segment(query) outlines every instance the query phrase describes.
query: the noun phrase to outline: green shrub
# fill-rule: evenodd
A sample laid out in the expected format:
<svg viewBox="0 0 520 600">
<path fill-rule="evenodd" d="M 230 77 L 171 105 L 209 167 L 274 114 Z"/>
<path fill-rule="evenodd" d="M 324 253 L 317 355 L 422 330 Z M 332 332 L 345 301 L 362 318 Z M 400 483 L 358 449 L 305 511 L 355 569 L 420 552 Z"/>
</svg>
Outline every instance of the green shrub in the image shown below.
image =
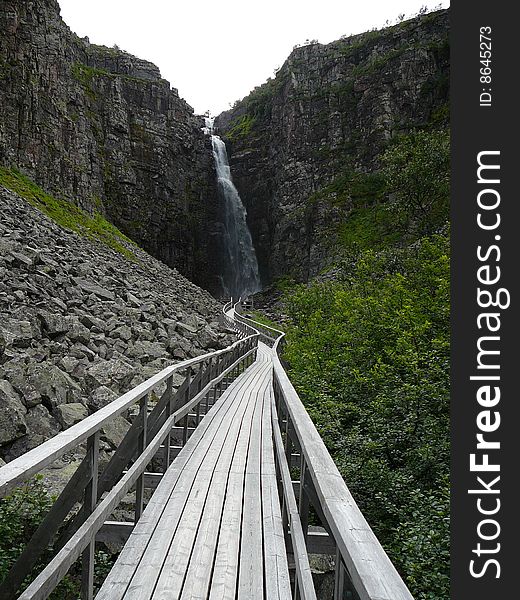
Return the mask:
<svg viewBox="0 0 520 600">
<path fill-rule="evenodd" d="M 389 192 L 393 193 L 395 210 L 407 221 L 415 223 L 415 227 L 420 234 L 430 233 L 447 219 L 449 208 L 450 186 L 450 135 L 447 129 L 419 131 L 400 137 L 383 155 L 384 170 Z"/>
<path fill-rule="evenodd" d="M 369 250 L 360 253 L 355 264 L 339 280 L 299 286 L 285 294 L 284 303 L 290 319 L 284 356 L 289 361 L 291 378 L 363 513 L 418 600 L 445 600 L 449 595 L 448 557 L 449 549 L 447 480 L 449 473 L 449 247 L 447 234 L 422 239 L 407 249 L 388 249 L 379 253 Z"/>
<path fill-rule="evenodd" d="M 33 480 L 18 488 L 8 496 L 0 499 L 0 581 L 3 580 L 27 544 L 52 505 L 55 498 L 50 496 L 40 476 L 36 476 Z M 78 561 L 61 581 L 53 593 L 49 596 L 50 600 L 76 600 L 80 594 L 80 565 Z M 114 564 L 115 559 L 112 555 L 99 549 L 96 553 L 94 584 L 98 589 Z M 51 545 L 45 552 L 23 584 L 20 591 L 26 588 L 30 583 L 55 555 L 57 550 Z"/>
</svg>

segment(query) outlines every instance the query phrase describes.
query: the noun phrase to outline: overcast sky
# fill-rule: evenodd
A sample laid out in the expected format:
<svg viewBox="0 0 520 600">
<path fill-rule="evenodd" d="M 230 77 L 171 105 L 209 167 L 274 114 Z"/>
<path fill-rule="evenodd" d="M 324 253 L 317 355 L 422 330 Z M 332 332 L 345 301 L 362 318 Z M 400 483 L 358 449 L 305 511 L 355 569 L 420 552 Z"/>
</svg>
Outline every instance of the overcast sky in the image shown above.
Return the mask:
<svg viewBox="0 0 520 600">
<path fill-rule="evenodd" d="M 383 25 L 387 19 L 394 23 L 400 13 L 412 17 L 424 4 L 430 8 L 449 5 L 449 1 L 406 0 L 220 0 L 67 0 L 59 0 L 65 22 L 81 37 L 88 36 L 93 43 L 119 47 L 159 66 L 162 74 L 199 115 L 209 110 L 215 115 L 228 108 L 234 101 L 243 97 L 273 74 L 274 70 L 282 65 L 295 44 L 304 43 L 306 39 L 315 39 L 325 44 L 347 34 L 359 33 Z"/>
</svg>

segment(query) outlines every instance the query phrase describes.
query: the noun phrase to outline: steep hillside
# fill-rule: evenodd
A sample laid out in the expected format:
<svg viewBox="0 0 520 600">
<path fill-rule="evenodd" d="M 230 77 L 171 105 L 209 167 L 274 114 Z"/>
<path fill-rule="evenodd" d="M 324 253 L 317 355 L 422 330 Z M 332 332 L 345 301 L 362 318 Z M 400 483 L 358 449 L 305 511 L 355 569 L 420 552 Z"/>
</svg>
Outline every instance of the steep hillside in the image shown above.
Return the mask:
<svg viewBox="0 0 520 600">
<path fill-rule="evenodd" d="M 332 262 L 340 251 L 348 228 L 363 218 L 373 223 L 379 218 L 377 208 L 392 192 L 379 172 L 383 162 L 383 153 L 401 136 L 418 129 L 445 129 L 448 117 L 449 53 L 448 11 L 439 11 L 410 20 L 380 31 L 372 31 L 324 45 L 316 43 L 296 48 L 274 77 L 217 118 L 216 126 L 227 143 L 234 180 L 248 211 L 248 220 L 259 260 L 264 285 L 283 276 L 306 281 Z"/>
<path fill-rule="evenodd" d="M 93 220 L 79 210 L 46 194 L 26 178 L 0 170 L 1 179 L 26 197 L 29 201 L 0 185 L 0 369 L 0 458 L 11 460 L 101 407 L 171 363 L 229 345 L 233 338 L 219 324 L 220 305 L 208 294 L 131 243 L 111 225 L 99 217 Z M 103 436 L 105 450 L 115 447 L 128 423 L 121 417 Z M 30 204 L 36 204 L 69 227 L 63 228 Z"/>
<path fill-rule="evenodd" d="M 0 17 L 0 164 L 19 168 L 55 195 L 66 198 L 89 211 L 99 211 L 153 255 L 179 270 L 193 281 L 214 292 L 219 291 L 218 272 L 218 213 L 214 168 L 209 141 L 201 131 L 202 121 L 162 76 L 156 66 L 117 49 L 93 45 L 72 33 L 62 20 L 57 0 L 3 0 Z"/>
</svg>

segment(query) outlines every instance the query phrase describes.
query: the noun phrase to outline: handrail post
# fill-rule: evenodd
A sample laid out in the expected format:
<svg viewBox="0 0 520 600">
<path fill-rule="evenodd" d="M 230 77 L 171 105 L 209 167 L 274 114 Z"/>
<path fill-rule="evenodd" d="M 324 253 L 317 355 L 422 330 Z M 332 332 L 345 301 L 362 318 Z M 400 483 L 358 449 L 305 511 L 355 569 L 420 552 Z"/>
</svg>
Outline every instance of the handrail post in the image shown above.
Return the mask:
<svg viewBox="0 0 520 600">
<path fill-rule="evenodd" d="M 166 392 L 169 397 L 166 407 L 166 420 L 170 417 L 174 409 L 173 402 L 174 404 L 173 385 L 173 375 L 168 378 L 167 383 Z M 166 472 L 170 466 L 171 442 L 171 435 L 169 432 L 164 443 L 165 444 L 164 457 L 164 464 L 163 471 Z"/>
<path fill-rule="evenodd" d="M 213 377 L 213 359 L 211 356 L 208 362 L 208 372 L 207 383 L 211 382 L 211 381 Z M 208 392 L 205 397 L 205 410 L 204 414 L 206 415 L 208 413 L 209 409 L 209 404 L 210 392 L 211 394 L 213 388 L 211 388 Z"/>
<path fill-rule="evenodd" d="M 205 377 L 205 371 L 201 370 L 203 369 L 204 362 L 200 367 L 201 371 L 198 381 L 196 394 L 197 394 L 201 391 L 203 384 L 203 380 Z M 200 419 L 200 407 L 201 403 L 200 400 L 197 404 L 196 410 L 196 414 L 195 427 L 198 427 Z"/>
<path fill-rule="evenodd" d="M 192 371 L 191 367 L 188 367 L 186 375 L 186 389 L 184 403 L 185 404 L 190 401 L 191 395 L 191 386 L 193 378 L 192 377 Z M 182 447 L 186 444 L 188 436 L 188 415 L 186 414 L 183 421 L 183 426 Z"/>
<path fill-rule="evenodd" d="M 87 459 L 89 462 L 90 476 L 90 480 L 85 489 L 84 496 L 83 510 L 85 518 L 93 512 L 97 502 L 98 473 L 99 465 L 99 450 L 100 432 L 97 431 L 87 439 Z M 93 538 L 82 554 L 81 596 L 82 600 L 93 600 L 93 594 L 95 554 L 95 538 Z"/>
<path fill-rule="evenodd" d="M 139 405 L 140 405 L 139 419 L 141 420 L 141 431 L 138 438 L 137 449 L 138 457 L 142 454 L 146 447 L 147 443 L 147 429 L 148 397 L 147 393 L 140 401 Z M 144 497 L 144 472 L 138 479 L 136 483 L 135 521 L 137 523 L 141 516 L 143 511 Z"/>
<path fill-rule="evenodd" d="M 335 577 L 334 596 L 334 600 L 343 600 L 344 582 L 344 572 L 341 555 L 338 548 L 336 552 L 335 569 Z"/>
<path fill-rule="evenodd" d="M 308 532 L 309 510 L 309 498 L 305 489 L 305 481 L 307 476 L 307 468 L 303 452 L 301 452 L 300 471 L 300 483 L 299 492 L 298 507 L 303 533 L 306 542 L 307 544 Z"/>
</svg>

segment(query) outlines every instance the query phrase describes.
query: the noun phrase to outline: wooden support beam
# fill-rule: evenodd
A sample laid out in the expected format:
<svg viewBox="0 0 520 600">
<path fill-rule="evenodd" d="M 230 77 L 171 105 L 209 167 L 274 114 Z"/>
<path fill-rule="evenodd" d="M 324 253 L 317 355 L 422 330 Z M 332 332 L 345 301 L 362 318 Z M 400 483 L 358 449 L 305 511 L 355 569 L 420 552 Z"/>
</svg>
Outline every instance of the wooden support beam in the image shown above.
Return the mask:
<svg viewBox="0 0 520 600">
<path fill-rule="evenodd" d="M 95 508 L 97 501 L 98 471 L 99 465 L 99 452 L 100 432 L 98 431 L 91 436 L 87 441 L 87 449 L 86 458 L 89 462 L 90 478 L 85 490 L 83 509 L 84 518 L 88 518 Z M 82 557 L 81 600 L 93 600 L 93 596 L 95 552 L 95 542 L 93 539 L 83 552 Z"/>
<path fill-rule="evenodd" d="M 121 547 L 125 544 L 134 528 L 134 523 L 132 522 L 106 521 L 96 535 L 96 542 L 118 545 Z"/>
</svg>

